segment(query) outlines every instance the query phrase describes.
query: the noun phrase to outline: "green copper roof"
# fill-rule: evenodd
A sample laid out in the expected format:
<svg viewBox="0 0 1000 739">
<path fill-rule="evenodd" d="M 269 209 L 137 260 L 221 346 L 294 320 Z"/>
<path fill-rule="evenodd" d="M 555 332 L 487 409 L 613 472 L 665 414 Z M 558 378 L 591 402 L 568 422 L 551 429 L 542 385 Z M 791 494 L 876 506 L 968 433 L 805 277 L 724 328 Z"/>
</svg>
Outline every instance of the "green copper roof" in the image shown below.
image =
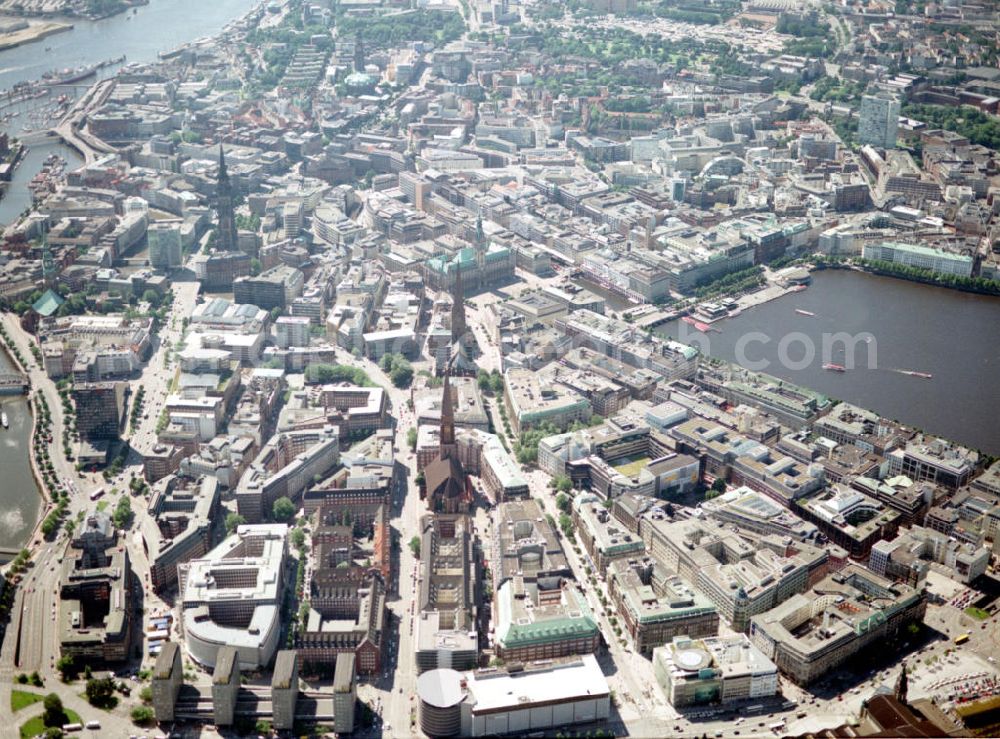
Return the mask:
<svg viewBox="0 0 1000 739">
<path fill-rule="evenodd" d="M 508 649 L 573 639 L 593 637 L 598 633 L 599 628 L 585 600 L 570 588 L 565 591 L 566 601 L 562 607 L 549 607 L 542 609 L 531 609 L 535 612 L 521 617 L 513 612 L 513 585 L 507 581 L 501 588 L 498 600 L 499 611 L 497 638 L 504 648 Z M 553 615 L 554 610 L 562 610 L 560 615 Z M 543 616 L 539 611 L 548 611 Z"/>
<path fill-rule="evenodd" d="M 32 308 L 40 315 L 44 317 L 49 317 L 53 315 L 65 301 L 53 289 L 49 289 L 33 304 Z"/>
</svg>

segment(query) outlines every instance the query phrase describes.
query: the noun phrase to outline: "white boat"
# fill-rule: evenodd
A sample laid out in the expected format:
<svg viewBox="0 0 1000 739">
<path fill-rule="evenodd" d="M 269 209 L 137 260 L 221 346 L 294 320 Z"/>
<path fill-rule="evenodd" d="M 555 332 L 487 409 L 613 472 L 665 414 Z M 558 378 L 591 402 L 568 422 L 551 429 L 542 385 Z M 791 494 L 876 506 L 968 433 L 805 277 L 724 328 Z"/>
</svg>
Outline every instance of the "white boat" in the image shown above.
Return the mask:
<svg viewBox="0 0 1000 739">
<path fill-rule="evenodd" d="M 8 415 L 4 412 L 0 412 L 0 425 L 5 429 L 9 428 L 9 420 Z"/>
</svg>

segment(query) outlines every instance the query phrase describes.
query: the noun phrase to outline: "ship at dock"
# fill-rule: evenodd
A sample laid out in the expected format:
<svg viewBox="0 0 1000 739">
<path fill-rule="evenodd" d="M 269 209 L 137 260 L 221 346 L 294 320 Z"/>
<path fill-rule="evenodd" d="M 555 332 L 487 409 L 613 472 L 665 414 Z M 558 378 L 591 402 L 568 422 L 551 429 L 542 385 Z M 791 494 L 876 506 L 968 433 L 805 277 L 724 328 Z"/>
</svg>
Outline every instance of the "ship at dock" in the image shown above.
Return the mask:
<svg viewBox="0 0 1000 739">
<path fill-rule="evenodd" d="M 66 69 L 45 73 L 40 80 L 40 84 L 47 86 L 67 85 L 82 81 L 94 76 L 99 70 L 112 65 L 121 63 L 126 60 L 126 55 L 89 65 L 85 65 L 72 69 Z"/>
<path fill-rule="evenodd" d="M 690 316 L 684 316 L 681 320 L 691 325 L 699 331 L 706 333 L 713 330 L 721 332 L 719 329 L 715 329 L 709 324 L 698 320 Z"/>
<path fill-rule="evenodd" d="M 52 86 L 72 84 L 89 78 L 95 75 L 100 67 L 96 65 L 91 65 L 81 66 L 74 69 L 66 69 L 47 73 L 43 75 L 40 81 L 42 85 Z"/>
</svg>

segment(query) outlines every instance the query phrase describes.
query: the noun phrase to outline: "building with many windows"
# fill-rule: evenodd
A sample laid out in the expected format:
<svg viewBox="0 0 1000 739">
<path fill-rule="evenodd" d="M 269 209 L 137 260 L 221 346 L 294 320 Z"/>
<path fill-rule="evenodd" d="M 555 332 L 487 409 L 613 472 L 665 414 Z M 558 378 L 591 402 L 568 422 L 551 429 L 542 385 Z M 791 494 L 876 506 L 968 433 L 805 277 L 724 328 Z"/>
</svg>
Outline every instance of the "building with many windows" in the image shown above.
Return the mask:
<svg viewBox="0 0 1000 739">
<path fill-rule="evenodd" d="M 166 270 L 181 266 L 183 259 L 183 252 L 180 222 L 161 221 L 150 224 L 147 233 L 149 263 L 154 268 Z"/>
<path fill-rule="evenodd" d="M 887 262 L 903 266 L 929 270 L 938 273 L 963 277 L 971 277 L 975 261 L 971 255 L 949 251 L 935 247 L 895 242 L 879 242 L 864 245 L 862 255 L 867 260 Z"/>
<path fill-rule="evenodd" d="M 576 495 L 572 502 L 572 514 L 578 536 L 600 574 L 604 575 L 610 563 L 617 560 L 639 557 L 644 553 L 645 547 L 641 538 L 623 527 L 617 520 L 613 519 L 609 510 L 596 495 L 588 494 Z"/>
<path fill-rule="evenodd" d="M 321 477 L 329 472 L 339 462 L 339 430 L 331 425 L 320 428 L 278 433 L 272 437 L 239 481 L 236 492 L 237 507 L 240 514 L 250 523 L 257 523 L 270 516 L 274 502 L 283 496 L 297 502 L 306 487 L 312 485 L 317 476 Z"/>
<path fill-rule="evenodd" d="M 595 652 L 600 642 L 600 629 L 582 593 L 559 578 L 539 578 L 532 581 L 519 574 L 498 587 L 495 597 L 495 648 L 497 656 L 508 662 L 527 662 Z"/>
<path fill-rule="evenodd" d="M 607 580 L 611 598 L 615 604 L 637 652 L 649 656 L 655 647 L 681 635 L 696 637 L 715 635 L 718 631 L 719 615 L 713 603 L 680 577 L 665 570 L 661 564 L 647 556 L 634 559 L 613 561 L 609 566 Z"/>
<path fill-rule="evenodd" d="M 471 669 L 476 667 L 478 656 L 477 622 L 480 555 L 468 515 L 430 515 L 421 518 L 420 563 L 421 575 L 418 594 L 416 625 L 416 663 L 418 672 L 445 667 L 456 669 Z"/>
<path fill-rule="evenodd" d="M 862 97 L 858 129 L 858 140 L 861 145 L 867 145 L 882 149 L 890 149 L 895 148 L 900 112 L 900 102 L 896 97 L 887 92 L 880 92 L 873 95 L 866 95 Z"/>
<path fill-rule="evenodd" d="M 737 532 L 712 521 L 695 519 L 669 520 L 653 508 L 640 517 L 640 533 L 650 555 L 678 574 L 714 603 L 719 615 L 737 631 L 745 630 L 751 617 L 774 607 L 788 598 L 807 589 L 811 582 L 823 576 L 827 570 L 828 552 L 814 546 L 774 535 L 745 538 Z"/>
<path fill-rule="evenodd" d="M 654 650 L 652 661 L 657 681 L 669 703 L 676 708 L 705 704 L 713 704 L 769 698 L 777 694 L 779 689 L 777 667 L 743 634 L 698 639 L 680 636 Z"/>
<path fill-rule="evenodd" d="M 172 476 L 154 489 L 147 508 L 149 515 L 142 518 L 140 525 L 143 547 L 150 562 L 150 582 L 157 592 L 174 587 L 178 581 L 178 566 L 192 559 L 203 556 L 209 551 L 213 542 L 213 529 L 218 520 L 220 495 L 218 479 L 207 476 L 197 480 Z"/>
<path fill-rule="evenodd" d="M 967 485 L 975 472 L 979 461 L 979 455 L 974 451 L 939 438 L 919 437 L 902 447 L 892 450 L 887 456 L 891 475 L 904 475 L 914 481 L 926 481 L 954 489 Z"/>
<path fill-rule="evenodd" d="M 125 661 L 130 655 L 133 614 L 131 571 L 128 549 L 120 542 L 117 531 L 106 514 L 99 511 L 87 516 L 77 528 L 66 549 L 60 578 L 58 624 L 61 655 L 75 658 L 78 664 Z"/>
<path fill-rule="evenodd" d="M 968 585 L 985 573 L 990 560 L 990 552 L 987 548 L 956 540 L 955 538 L 921 526 L 913 526 L 893 540 L 882 540 L 872 547 L 868 567 L 875 573 L 919 587 L 924 580 L 932 563 L 943 565 L 953 579 Z"/>
<path fill-rule="evenodd" d="M 117 439 L 124 423 L 127 382 L 87 382 L 74 384 L 72 394 L 76 409 L 76 426 L 81 438 L 86 440 L 101 439 Z"/>
<path fill-rule="evenodd" d="M 504 373 L 505 401 L 509 411 L 513 429 L 517 435 L 547 423 L 561 430 L 575 421 L 588 422 L 592 412 L 590 402 L 577 392 L 559 383 L 547 381 L 532 370 L 512 367 Z"/>
<path fill-rule="evenodd" d="M 240 666 L 247 670 L 258 670 L 269 666 L 276 651 L 281 630 L 281 606 L 284 595 L 284 572 L 286 563 L 288 526 L 284 524 L 243 525 L 204 557 L 184 563 L 179 568 L 179 597 L 182 613 L 181 623 L 187 651 L 193 660 L 208 668 L 215 668 L 219 650 L 224 647 L 235 647 Z"/>
<path fill-rule="evenodd" d="M 281 263 L 255 276 L 244 276 L 233 281 L 234 302 L 255 305 L 266 310 L 271 310 L 275 308 L 284 309 L 296 298 L 302 294 L 304 279 L 302 272 L 295 268 Z"/>
<path fill-rule="evenodd" d="M 858 565 L 850 564 L 842 570 L 827 577 L 805 592 L 794 595 L 776 607 L 752 617 L 750 627 L 750 641 L 790 679 L 797 684 L 806 685 L 830 673 L 846 660 L 874 644 L 882 648 L 893 639 L 902 637 L 907 626 L 922 621 L 926 608 L 926 597 L 923 591 L 902 583 L 895 583 Z"/>
</svg>

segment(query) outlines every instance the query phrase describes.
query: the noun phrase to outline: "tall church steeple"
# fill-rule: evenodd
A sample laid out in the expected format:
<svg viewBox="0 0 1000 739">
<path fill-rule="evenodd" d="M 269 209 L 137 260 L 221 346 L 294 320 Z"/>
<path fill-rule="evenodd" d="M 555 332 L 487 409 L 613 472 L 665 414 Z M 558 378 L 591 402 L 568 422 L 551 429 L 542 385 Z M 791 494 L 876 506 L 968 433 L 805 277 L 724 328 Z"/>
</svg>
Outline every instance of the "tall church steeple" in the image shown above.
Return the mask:
<svg viewBox="0 0 1000 739">
<path fill-rule="evenodd" d="M 365 58 L 363 41 L 360 33 L 355 36 L 353 68 L 355 72 L 364 72 L 365 66 Z"/>
<path fill-rule="evenodd" d="M 456 262 L 456 275 L 452 291 L 451 326 L 451 337 L 452 343 L 463 341 L 467 331 L 467 327 L 464 300 L 464 291 L 462 281 L 462 273 L 459 262 Z"/>
<path fill-rule="evenodd" d="M 216 198 L 216 207 L 218 214 L 218 230 L 217 247 L 223 251 L 236 251 L 238 247 L 237 234 L 234 215 L 232 186 L 225 160 L 223 147 L 220 142 Z"/>
<path fill-rule="evenodd" d="M 905 659 L 901 665 L 901 669 L 895 687 L 895 697 L 902 703 L 906 704 L 908 696 L 908 684 L 907 665 Z"/>
<path fill-rule="evenodd" d="M 48 225 L 46 222 L 42 227 L 41 240 L 42 238 L 42 261 L 43 277 L 46 287 L 52 287 L 55 281 L 57 271 L 48 238 Z"/>
<path fill-rule="evenodd" d="M 486 240 L 481 213 L 480 215 L 477 215 L 476 226 L 476 232 L 475 237 L 476 241 L 475 246 L 479 249 L 483 249 L 486 244 Z"/>
<path fill-rule="evenodd" d="M 440 446 L 439 455 L 441 459 L 447 459 L 455 452 L 456 448 L 455 428 L 454 409 L 450 384 L 450 366 L 445 375 L 443 385 L 443 391 L 441 411 L 440 440 Z"/>
</svg>

